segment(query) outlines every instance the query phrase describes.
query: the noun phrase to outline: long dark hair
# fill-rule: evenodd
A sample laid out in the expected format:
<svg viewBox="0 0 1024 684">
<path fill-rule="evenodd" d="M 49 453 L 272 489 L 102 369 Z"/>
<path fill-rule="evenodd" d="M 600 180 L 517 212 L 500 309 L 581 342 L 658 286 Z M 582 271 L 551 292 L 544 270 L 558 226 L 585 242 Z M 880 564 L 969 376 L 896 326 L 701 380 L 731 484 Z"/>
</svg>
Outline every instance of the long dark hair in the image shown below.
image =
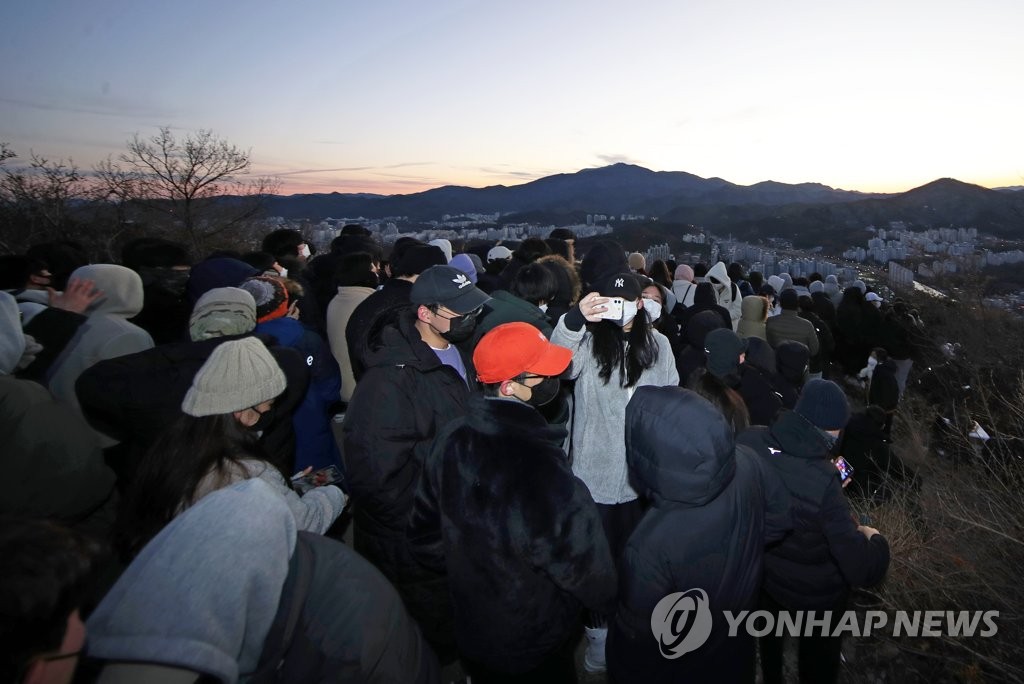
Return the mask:
<svg viewBox="0 0 1024 684">
<path fill-rule="evenodd" d="M 276 467 L 259 445 L 253 432 L 243 427 L 231 413 L 200 417 L 193 417 L 182 413 L 167 426 L 142 457 L 118 517 L 115 543 L 126 560 L 132 557 L 185 507 L 191 502 L 202 479 L 212 472 L 223 478 L 226 486 L 230 466 L 247 459 L 266 461 L 268 467 Z M 281 472 L 287 480 L 288 474 Z"/>
<path fill-rule="evenodd" d="M 741 395 L 719 378 L 704 368 L 699 368 L 692 375 L 686 385 L 690 389 L 705 398 L 719 409 L 733 427 L 733 431 L 737 433 L 749 427 L 750 423 L 749 412 Z"/>
<path fill-rule="evenodd" d="M 613 371 L 618 371 L 620 387 L 633 387 L 638 382 L 643 371 L 654 366 L 659 356 L 659 348 L 646 310 L 640 309 L 637 313 L 630 331 L 626 334 L 619 325 L 606 319 L 596 323 L 588 323 L 587 327 L 592 337 L 592 353 L 600 368 L 599 375 L 606 385 L 610 382 Z"/>
</svg>

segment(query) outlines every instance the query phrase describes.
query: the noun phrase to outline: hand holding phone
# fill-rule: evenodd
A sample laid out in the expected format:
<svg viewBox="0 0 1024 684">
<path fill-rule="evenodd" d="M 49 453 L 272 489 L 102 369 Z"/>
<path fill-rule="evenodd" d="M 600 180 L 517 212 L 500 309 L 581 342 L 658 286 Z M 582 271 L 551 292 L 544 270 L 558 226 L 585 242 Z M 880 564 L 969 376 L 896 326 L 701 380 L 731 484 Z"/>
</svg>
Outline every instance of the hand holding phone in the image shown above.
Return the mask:
<svg viewBox="0 0 1024 684">
<path fill-rule="evenodd" d="M 842 456 L 838 456 L 834 461 L 835 466 L 841 479 L 843 487 L 848 485 L 852 478 L 853 468 Z"/>
<path fill-rule="evenodd" d="M 624 300 L 620 297 L 610 297 L 605 304 L 605 311 L 597 314 L 600 319 L 617 320 L 622 320 L 624 304 Z"/>
<path fill-rule="evenodd" d="M 342 480 L 341 471 L 335 466 L 330 466 L 310 473 L 308 469 L 292 478 L 292 488 L 301 495 L 317 487 L 334 484 Z"/>
</svg>

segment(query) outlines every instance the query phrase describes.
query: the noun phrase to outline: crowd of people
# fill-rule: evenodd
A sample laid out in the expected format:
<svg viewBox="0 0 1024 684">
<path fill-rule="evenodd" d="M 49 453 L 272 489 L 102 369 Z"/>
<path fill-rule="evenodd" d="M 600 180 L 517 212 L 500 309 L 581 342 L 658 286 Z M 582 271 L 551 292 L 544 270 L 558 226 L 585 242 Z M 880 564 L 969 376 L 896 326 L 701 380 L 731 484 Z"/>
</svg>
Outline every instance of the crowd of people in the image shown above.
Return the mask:
<svg viewBox="0 0 1024 684">
<path fill-rule="evenodd" d="M 705 645 L 679 658 L 665 658 L 650 623 L 662 597 L 699 587 L 713 610 L 844 611 L 854 588 L 879 584 L 889 565 L 885 536 L 852 517 L 849 495 L 878 501 L 911 477 L 892 452 L 892 425 L 923 331 L 912 310 L 857 282 L 745 273 L 742 265 L 653 263 L 607 239 L 580 248 L 570 230 L 556 229 L 549 238 L 477 247 L 403 237 L 386 253 L 365 228 L 351 224 L 318 256 L 294 229 L 273 231 L 255 253 L 220 251 L 196 260 L 174 241 L 148 237 L 125 244 L 120 264 L 95 264 L 71 243 L 38 245 L 0 261 L 0 411 L 7 475 L 0 522 L 0 636 L 8 646 L 0 665 L 5 682 L 68 682 L 80 655 L 79 681 L 255 681 L 438 682 L 443 666 L 457 661 L 471 682 L 574 682 L 577 678 L 576 648 L 583 643 L 583 669 L 617 682 L 754 681 L 758 651 L 764 682 L 784 681 L 781 639 L 729 636 L 724 621 L 716 622 Z M 825 636 L 799 639 L 800 681 L 836 681 L 842 641 Z M 842 454 L 855 474 L 844 480 L 834 462 Z"/>
</svg>

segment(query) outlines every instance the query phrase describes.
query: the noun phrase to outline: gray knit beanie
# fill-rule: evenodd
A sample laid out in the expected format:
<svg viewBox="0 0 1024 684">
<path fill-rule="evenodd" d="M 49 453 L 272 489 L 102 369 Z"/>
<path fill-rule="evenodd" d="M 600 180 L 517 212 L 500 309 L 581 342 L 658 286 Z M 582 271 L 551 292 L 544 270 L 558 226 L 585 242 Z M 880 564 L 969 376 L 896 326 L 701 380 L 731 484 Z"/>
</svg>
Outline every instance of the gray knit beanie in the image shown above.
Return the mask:
<svg viewBox="0 0 1024 684">
<path fill-rule="evenodd" d="M 286 388 L 286 377 L 274 358 L 261 341 L 251 336 L 237 340 L 227 341 L 217 346 L 197 373 L 182 403 L 182 412 L 196 417 L 225 414 L 255 406 L 280 395 Z"/>
<path fill-rule="evenodd" d="M 189 321 L 189 329 L 191 340 L 196 341 L 219 337 L 238 335 L 252 331 L 256 326 L 256 303 L 251 293 L 240 288 L 229 287 L 211 289 L 200 297 L 194 308 Z"/>
</svg>

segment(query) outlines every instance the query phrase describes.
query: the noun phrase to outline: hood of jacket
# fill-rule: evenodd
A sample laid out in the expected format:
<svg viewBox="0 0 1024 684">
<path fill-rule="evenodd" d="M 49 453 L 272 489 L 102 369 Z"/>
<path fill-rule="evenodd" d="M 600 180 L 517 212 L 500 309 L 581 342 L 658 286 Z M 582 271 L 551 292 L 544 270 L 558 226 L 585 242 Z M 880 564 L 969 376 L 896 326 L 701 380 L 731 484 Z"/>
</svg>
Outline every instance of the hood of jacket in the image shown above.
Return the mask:
<svg viewBox="0 0 1024 684">
<path fill-rule="evenodd" d="M 90 317 L 97 314 L 107 314 L 127 318 L 133 317 L 143 310 L 144 298 L 143 284 L 140 275 L 127 267 L 110 264 L 93 264 L 80 267 L 71 274 L 70 279 L 80 279 L 93 281 L 95 288 L 103 292 L 103 296 L 85 313 Z"/>
<path fill-rule="evenodd" d="M 713 285 L 709 282 L 702 282 L 697 284 L 693 298 L 693 306 L 706 308 L 718 304 L 718 299 Z"/>
<path fill-rule="evenodd" d="M 802 385 L 804 381 L 804 376 L 807 370 L 810 358 L 809 348 L 801 342 L 786 339 L 775 348 L 776 362 L 776 367 L 780 375 L 795 385 Z"/>
<path fill-rule="evenodd" d="M 783 452 L 791 456 L 812 460 L 824 459 L 829 456 L 830 446 L 825 434 L 812 423 L 797 412 L 784 408 L 777 416 L 769 428 L 770 433 Z"/>
<path fill-rule="evenodd" d="M 622 246 L 617 242 L 610 240 L 600 240 L 593 245 L 583 258 L 580 269 L 580 275 L 584 288 L 588 288 L 588 292 L 596 288 L 608 276 L 629 271 L 627 260 Z"/>
<path fill-rule="evenodd" d="M 741 304 L 741 320 L 754 323 L 764 323 L 766 319 L 768 311 L 768 301 L 763 297 L 755 295 L 748 295 L 743 298 Z"/>
<path fill-rule="evenodd" d="M 749 338 L 745 359 L 745 364 L 753 366 L 761 370 L 771 374 L 775 373 L 777 368 L 776 355 L 775 350 L 762 338 Z"/>
<path fill-rule="evenodd" d="M 709 310 L 699 312 L 690 319 L 686 326 L 686 340 L 688 344 L 703 353 L 706 336 L 713 330 L 725 327 L 721 317 L 714 311 Z"/>
<path fill-rule="evenodd" d="M 192 266 L 189 280 L 186 286 L 186 293 L 189 301 L 192 305 L 204 294 L 209 290 L 220 287 L 238 287 L 245 279 L 259 274 L 258 270 L 248 264 L 237 259 L 221 257 L 206 260 Z"/>
<path fill-rule="evenodd" d="M 728 274 L 728 270 L 724 262 L 720 261 L 714 264 L 709 270 L 706 277 L 708 281 L 719 287 L 725 286 L 726 288 L 730 288 L 732 281 Z"/>
<path fill-rule="evenodd" d="M 702 506 L 716 498 L 733 479 L 735 472 L 735 438 L 731 427 L 719 410 L 694 392 L 678 387 L 643 386 L 638 388 L 626 408 L 625 435 L 627 461 L 634 486 L 656 503 L 670 502 L 689 507 Z"/>
<path fill-rule="evenodd" d="M 21 323 L 19 309 L 15 298 L 6 292 L 0 292 L 0 375 L 13 373 L 25 350 L 26 342 Z"/>
<path fill-rule="evenodd" d="M 366 361 L 366 368 L 381 366 L 410 366 L 423 371 L 440 367 L 442 363 L 430 347 L 422 339 L 415 325 L 417 307 L 407 307 L 399 313 L 396 322 L 383 328 L 379 337 L 379 346 L 369 351 Z"/>
</svg>

